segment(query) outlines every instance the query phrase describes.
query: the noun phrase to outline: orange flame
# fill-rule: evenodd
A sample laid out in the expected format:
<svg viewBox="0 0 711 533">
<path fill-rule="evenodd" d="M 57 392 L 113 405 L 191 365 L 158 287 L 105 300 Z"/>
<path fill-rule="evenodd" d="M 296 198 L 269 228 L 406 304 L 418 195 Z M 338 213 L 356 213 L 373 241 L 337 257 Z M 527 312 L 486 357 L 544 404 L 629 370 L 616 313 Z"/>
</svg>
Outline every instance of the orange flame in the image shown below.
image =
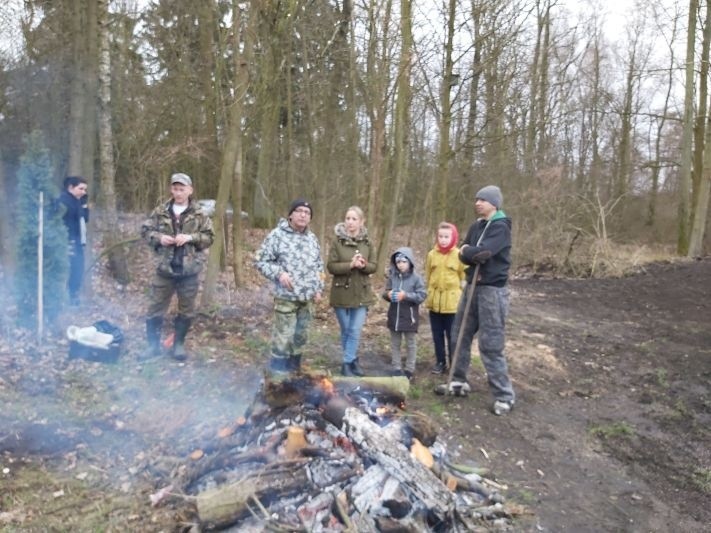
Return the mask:
<svg viewBox="0 0 711 533">
<path fill-rule="evenodd" d="M 335 391 L 334 383 L 329 380 L 326 378 L 322 378 L 320 382 L 320 386 L 327 394 L 331 394 Z"/>
</svg>

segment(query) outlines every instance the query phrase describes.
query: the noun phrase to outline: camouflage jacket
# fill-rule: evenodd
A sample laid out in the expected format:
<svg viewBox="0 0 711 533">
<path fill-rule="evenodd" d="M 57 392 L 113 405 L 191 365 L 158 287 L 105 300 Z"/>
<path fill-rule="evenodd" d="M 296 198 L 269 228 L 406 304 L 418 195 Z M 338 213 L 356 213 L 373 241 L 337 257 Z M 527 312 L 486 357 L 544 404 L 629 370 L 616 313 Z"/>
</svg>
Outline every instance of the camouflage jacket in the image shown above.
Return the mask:
<svg viewBox="0 0 711 533">
<path fill-rule="evenodd" d="M 204 251 L 212 244 L 214 237 L 211 219 L 204 214 L 198 204 L 191 199 L 187 209 L 178 217 L 174 217 L 172 209 L 173 199 L 156 207 L 146 221 L 142 224 L 141 235 L 159 256 L 158 274 L 167 277 L 181 277 L 195 275 L 199 273 L 206 259 Z M 180 247 L 172 246 L 163 247 L 160 243 L 162 234 L 174 236 L 181 233 L 191 235 L 192 240 Z"/>
<path fill-rule="evenodd" d="M 282 218 L 276 227 L 266 237 L 256 255 L 255 265 L 259 272 L 274 283 L 275 297 L 293 301 L 309 301 L 318 293 L 322 293 L 324 286 L 324 267 L 319 242 L 314 233 L 307 229 L 302 233 L 292 229 L 287 220 Z M 282 272 L 287 272 L 292 280 L 293 290 L 289 290 L 281 285 L 278 280 L 279 276 Z"/>
</svg>

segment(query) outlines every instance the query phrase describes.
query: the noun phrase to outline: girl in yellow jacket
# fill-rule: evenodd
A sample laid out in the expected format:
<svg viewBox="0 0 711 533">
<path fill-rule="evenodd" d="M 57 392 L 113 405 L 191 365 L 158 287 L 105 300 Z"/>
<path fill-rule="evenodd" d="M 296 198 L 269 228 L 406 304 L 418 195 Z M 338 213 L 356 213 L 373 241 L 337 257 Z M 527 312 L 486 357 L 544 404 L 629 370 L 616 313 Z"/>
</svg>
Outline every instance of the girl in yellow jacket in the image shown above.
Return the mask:
<svg viewBox="0 0 711 533">
<path fill-rule="evenodd" d="M 465 277 L 465 265 L 459 261 L 458 236 L 456 225 L 447 222 L 443 222 L 438 225 L 435 247 L 427 254 L 425 269 L 425 281 L 427 288 L 427 297 L 424 306 L 429 309 L 429 316 L 436 357 L 436 363 L 432 370 L 432 374 L 444 374 L 447 370 L 447 360 L 450 364 L 453 350 L 451 335 L 452 326 L 462 292 L 461 282 Z"/>
</svg>

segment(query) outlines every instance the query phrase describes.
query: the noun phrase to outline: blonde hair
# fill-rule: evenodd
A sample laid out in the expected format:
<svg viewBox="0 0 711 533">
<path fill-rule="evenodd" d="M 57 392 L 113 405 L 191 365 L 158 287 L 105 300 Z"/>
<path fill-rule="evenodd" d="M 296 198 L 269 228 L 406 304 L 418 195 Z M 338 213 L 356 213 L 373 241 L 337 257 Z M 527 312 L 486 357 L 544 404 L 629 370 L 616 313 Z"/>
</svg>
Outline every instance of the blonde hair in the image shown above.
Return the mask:
<svg viewBox="0 0 711 533">
<path fill-rule="evenodd" d="M 361 220 L 364 221 L 365 219 L 364 213 L 362 209 L 358 206 L 355 205 L 348 207 L 345 213 L 347 214 L 350 211 L 354 211 Z"/>
</svg>

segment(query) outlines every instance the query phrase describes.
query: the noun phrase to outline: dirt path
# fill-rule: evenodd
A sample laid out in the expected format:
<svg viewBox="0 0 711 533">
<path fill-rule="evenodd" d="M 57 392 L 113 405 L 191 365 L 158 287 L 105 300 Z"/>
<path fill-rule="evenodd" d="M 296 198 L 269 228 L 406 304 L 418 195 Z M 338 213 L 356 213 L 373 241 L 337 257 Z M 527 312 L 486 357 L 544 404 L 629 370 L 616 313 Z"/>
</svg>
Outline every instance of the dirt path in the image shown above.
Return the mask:
<svg viewBox="0 0 711 533">
<path fill-rule="evenodd" d="M 510 497 L 527 504 L 537 514 L 530 522 L 547 531 L 705 531 L 711 521 L 711 428 L 711 260 L 688 263 L 650 266 L 644 274 L 613 280 L 532 280 L 515 282 L 507 348 L 519 397 L 515 412 L 503 420 L 485 412 L 491 401 L 481 372 L 475 388 L 479 394 L 463 403 L 449 400 L 453 415 L 445 427 L 465 441 L 465 454 L 490 467 L 510 487 Z"/>
<path fill-rule="evenodd" d="M 515 280 L 507 347 L 519 400 L 511 416 L 499 418 L 489 414 L 490 398 L 480 367 L 472 372 L 473 395 L 463 400 L 435 396 L 431 390 L 441 379 L 428 373 L 433 361 L 425 320 L 420 336 L 418 369 L 408 408 L 426 411 L 442 425 L 441 435 L 460 460 L 489 468 L 511 501 L 530 510 L 516 521 L 518 531 L 704 531 L 711 518 L 711 391 L 711 260 L 648 267 L 646 273 L 616 280 Z M 160 507 L 150 508 L 148 497 L 185 463 L 190 452 L 214 445 L 216 432 L 241 414 L 258 386 L 270 318 L 269 295 L 264 289 L 229 294 L 231 299 L 214 317 L 199 320 L 189 344 L 194 356 L 183 366 L 166 359 L 139 365 L 134 358 L 143 340 L 137 307 L 128 309 L 126 302 L 140 300 L 141 284 L 131 294 L 99 299 L 94 307 L 81 310 L 72 320 L 87 321 L 98 314 L 123 326 L 130 340 L 117 366 L 66 360 L 66 343 L 56 342 L 39 353 L 23 353 L 18 344 L 0 342 L 0 529 L 38 531 L 58 529 L 167 531 L 190 522 L 179 497 Z M 314 322 L 306 360 L 313 366 L 338 371 L 337 327 L 331 311 L 323 306 Z M 363 366 L 371 373 L 387 372 L 388 349 L 383 305 L 370 314 L 362 348 Z"/>
</svg>

